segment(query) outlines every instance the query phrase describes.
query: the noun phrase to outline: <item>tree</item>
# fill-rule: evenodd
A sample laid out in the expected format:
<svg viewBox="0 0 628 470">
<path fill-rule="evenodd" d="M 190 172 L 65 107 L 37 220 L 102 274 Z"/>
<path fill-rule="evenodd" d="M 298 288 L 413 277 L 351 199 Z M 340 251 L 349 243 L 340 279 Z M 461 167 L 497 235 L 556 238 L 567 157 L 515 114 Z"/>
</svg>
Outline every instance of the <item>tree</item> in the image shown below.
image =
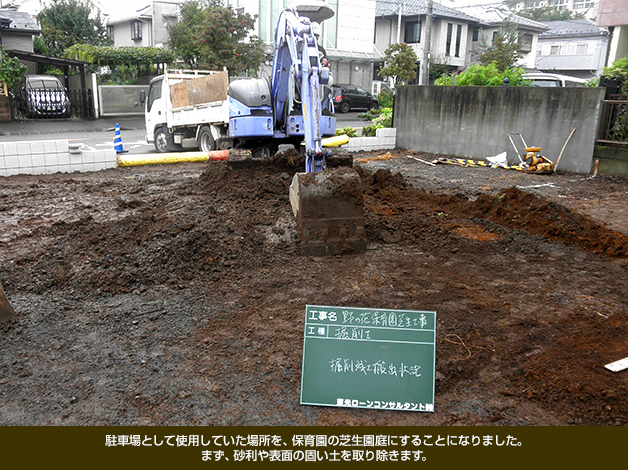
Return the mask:
<svg viewBox="0 0 628 470">
<path fill-rule="evenodd" d="M 104 25 L 99 15 L 92 18 L 93 5 L 91 0 L 51 0 L 51 3 L 42 9 L 38 16 L 42 31 L 43 41 L 50 55 L 61 56 L 66 49 L 75 44 L 106 45 L 111 44 Z"/>
<path fill-rule="evenodd" d="M 507 69 L 513 68 L 522 56 L 519 52 L 520 45 L 518 44 L 519 35 L 516 30 L 516 24 L 506 21 L 499 30 L 497 35 L 493 40 L 492 44 L 488 45 L 483 36 L 478 49 L 473 53 L 477 55 L 478 62 L 485 66 L 495 63 L 499 72 L 503 72 Z"/>
<path fill-rule="evenodd" d="M 169 27 L 170 45 L 174 52 L 192 68 L 206 68 L 218 70 L 224 67 L 232 74 L 236 75 L 243 73 L 257 72 L 264 58 L 262 41 L 258 36 L 249 34 L 254 28 L 256 16 L 235 12 L 231 6 L 223 6 L 221 0 L 195 0 L 181 4 L 181 21 Z"/>
<path fill-rule="evenodd" d="M 404 83 L 416 77 L 417 62 L 418 58 L 413 49 L 407 43 L 397 43 L 389 46 L 386 50 L 383 60 L 385 65 L 378 70 L 381 77 L 392 77 L 394 86 L 399 82 Z"/>
<path fill-rule="evenodd" d="M 0 45 L 0 84 L 4 84 L 9 88 L 21 80 L 28 70 L 26 66 L 19 62 L 20 61 L 16 58 L 9 57 L 5 51 L 4 47 Z"/>
</svg>

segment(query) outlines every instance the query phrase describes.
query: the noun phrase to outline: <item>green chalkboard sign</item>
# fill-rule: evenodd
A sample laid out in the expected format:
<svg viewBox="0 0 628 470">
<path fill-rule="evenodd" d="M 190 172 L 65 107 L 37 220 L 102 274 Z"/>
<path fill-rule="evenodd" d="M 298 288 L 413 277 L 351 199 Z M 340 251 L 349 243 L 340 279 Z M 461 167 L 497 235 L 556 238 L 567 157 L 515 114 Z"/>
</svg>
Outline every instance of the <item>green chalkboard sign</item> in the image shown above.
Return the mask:
<svg viewBox="0 0 628 470">
<path fill-rule="evenodd" d="M 344 407 L 434 412 L 435 343 L 436 333 L 436 312 L 318 306 L 306 306 L 305 318 L 301 395 L 301 404 Z"/>
</svg>

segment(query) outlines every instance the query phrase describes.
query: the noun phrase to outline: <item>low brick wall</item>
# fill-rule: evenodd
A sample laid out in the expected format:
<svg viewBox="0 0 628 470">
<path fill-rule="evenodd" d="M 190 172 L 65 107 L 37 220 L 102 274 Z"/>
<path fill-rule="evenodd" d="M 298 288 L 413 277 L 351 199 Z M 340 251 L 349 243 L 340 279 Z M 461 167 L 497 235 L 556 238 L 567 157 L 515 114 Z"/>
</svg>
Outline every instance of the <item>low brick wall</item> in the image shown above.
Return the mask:
<svg viewBox="0 0 628 470">
<path fill-rule="evenodd" d="M 377 150 L 394 149 L 396 146 L 396 129 L 392 128 L 382 128 L 376 130 L 376 137 L 356 137 L 350 138 L 349 142 L 341 147 L 350 151 L 370 151 Z"/>
<path fill-rule="evenodd" d="M 96 150 L 82 149 L 80 144 L 72 144 L 67 139 L 61 140 L 52 140 L 21 142 L 0 142 L 0 176 L 9 176 L 22 174 L 37 175 L 42 174 L 96 171 L 116 167 L 116 154 L 114 150 Z"/>
</svg>

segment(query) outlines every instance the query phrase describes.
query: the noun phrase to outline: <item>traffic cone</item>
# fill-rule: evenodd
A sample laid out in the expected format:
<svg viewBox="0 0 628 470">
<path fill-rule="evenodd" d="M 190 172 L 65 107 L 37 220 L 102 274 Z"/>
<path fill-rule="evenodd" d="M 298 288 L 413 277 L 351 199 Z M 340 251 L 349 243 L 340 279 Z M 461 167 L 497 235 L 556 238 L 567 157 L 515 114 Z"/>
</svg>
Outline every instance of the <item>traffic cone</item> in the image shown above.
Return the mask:
<svg viewBox="0 0 628 470">
<path fill-rule="evenodd" d="M 127 151 L 123 150 L 121 135 L 120 132 L 120 128 L 118 123 L 116 123 L 114 141 L 114 148 L 117 154 L 118 153 L 124 153 Z"/>
</svg>

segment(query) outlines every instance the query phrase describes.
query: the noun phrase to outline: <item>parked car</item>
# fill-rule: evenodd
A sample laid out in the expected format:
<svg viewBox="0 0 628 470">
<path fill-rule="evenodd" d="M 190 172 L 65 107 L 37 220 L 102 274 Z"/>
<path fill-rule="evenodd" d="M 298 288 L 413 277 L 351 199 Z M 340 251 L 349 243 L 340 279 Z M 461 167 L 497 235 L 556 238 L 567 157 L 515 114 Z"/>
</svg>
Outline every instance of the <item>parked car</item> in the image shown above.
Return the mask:
<svg viewBox="0 0 628 470">
<path fill-rule="evenodd" d="M 526 73 L 523 78 L 532 82 L 531 85 L 537 87 L 586 87 L 586 80 L 574 77 L 559 74 L 545 73 Z"/>
<path fill-rule="evenodd" d="M 26 75 L 20 83 L 16 92 L 16 99 L 18 107 L 24 114 L 27 118 L 65 118 L 70 117 L 71 105 L 67 90 L 62 84 L 58 78 L 48 75 Z"/>
<path fill-rule="evenodd" d="M 332 87 L 332 95 L 334 103 L 334 108 L 342 113 L 346 113 L 354 109 L 360 109 L 364 110 L 377 109 L 379 106 L 378 100 L 371 94 L 361 88 L 354 85 L 350 85 L 334 84 Z"/>
</svg>

